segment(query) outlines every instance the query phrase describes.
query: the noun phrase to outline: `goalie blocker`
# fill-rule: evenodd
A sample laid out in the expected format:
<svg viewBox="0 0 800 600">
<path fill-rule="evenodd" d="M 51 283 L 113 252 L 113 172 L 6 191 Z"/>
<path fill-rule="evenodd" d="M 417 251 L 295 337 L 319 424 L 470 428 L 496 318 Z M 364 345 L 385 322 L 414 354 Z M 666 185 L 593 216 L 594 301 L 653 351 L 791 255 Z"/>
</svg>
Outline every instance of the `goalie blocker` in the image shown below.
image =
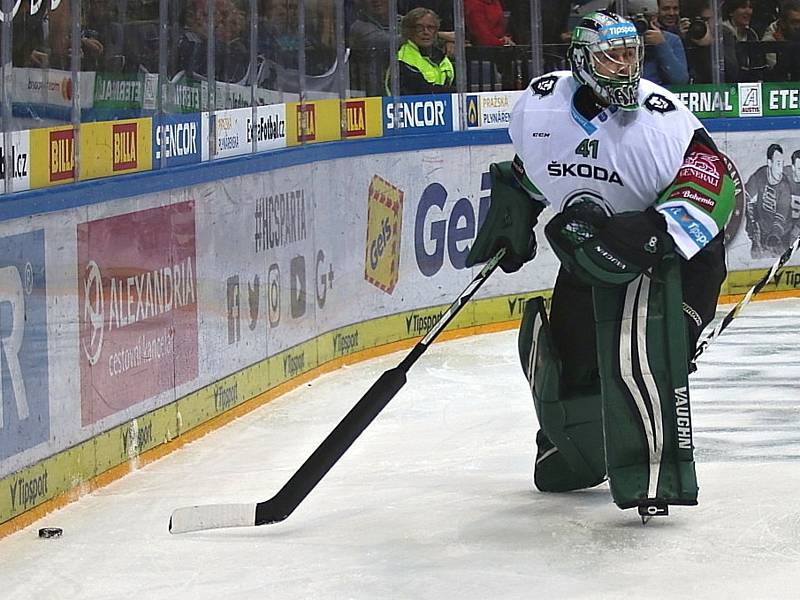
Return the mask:
<svg viewBox="0 0 800 600">
<path fill-rule="evenodd" d="M 542 298 L 534 298 L 526 305 L 519 336 L 520 358 L 531 388 L 541 430 L 537 436 L 538 452 L 533 480 L 539 490 L 556 492 L 591 487 L 608 478 L 613 498 L 620 508 L 640 507 L 640 514 L 666 514 L 667 505 L 697 505 L 697 485 L 694 464 L 688 384 L 686 326 L 683 314 L 679 258 L 669 255 L 657 265 L 651 277 L 641 274 L 624 286 L 588 286 L 563 269 L 556 284 L 561 304 L 569 304 L 571 324 L 563 324 L 567 308 L 555 304 L 551 310 L 552 326 L 558 328 L 561 347 L 556 347 Z M 587 329 L 596 331 L 596 349 L 591 336 L 587 338 Z M 576 315 L 581 315 L 590 322 L 575 322 Z"/>
</svg>

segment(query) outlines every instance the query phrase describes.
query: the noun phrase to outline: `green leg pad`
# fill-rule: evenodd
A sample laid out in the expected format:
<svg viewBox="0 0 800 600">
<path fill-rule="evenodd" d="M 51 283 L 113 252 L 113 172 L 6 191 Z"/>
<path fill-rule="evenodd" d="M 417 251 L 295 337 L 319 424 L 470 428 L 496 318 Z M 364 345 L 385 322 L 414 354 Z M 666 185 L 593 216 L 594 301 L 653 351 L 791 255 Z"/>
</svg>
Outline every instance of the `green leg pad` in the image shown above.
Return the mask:
<svg viewBox="0 0 800 600">
<path fill-rule="evenodd" d="M 605 480 L 605 462 L 601 410 L 601 397 L 598 389 L 590 387 L 566 389 L 561 379 L 561 364 L 553 345 L 543 299 L 538 296 L 527 303 L 523 316 L 519 337 L 519 352 L 523 368 L 530 383 L 535 407 L 541 430 L 537 435 L 538 450 L 533 483 L 542 491 L 557 492 L 593 487 Z"/>
<path fill-rule="evenodd" d="M 603 425 L 605 436 L 607 469 L 613 498 L 620 508 L 654 504 L 697 504 L 697 486 L 693 457 L 689 403 L 687 357 L 678 260 L 664 261 L 652 278 L 640 277 L 628 285 L 614 288 L 593 288 L 597 336 L 598 358 L 603 400 Z"/>
</svg>

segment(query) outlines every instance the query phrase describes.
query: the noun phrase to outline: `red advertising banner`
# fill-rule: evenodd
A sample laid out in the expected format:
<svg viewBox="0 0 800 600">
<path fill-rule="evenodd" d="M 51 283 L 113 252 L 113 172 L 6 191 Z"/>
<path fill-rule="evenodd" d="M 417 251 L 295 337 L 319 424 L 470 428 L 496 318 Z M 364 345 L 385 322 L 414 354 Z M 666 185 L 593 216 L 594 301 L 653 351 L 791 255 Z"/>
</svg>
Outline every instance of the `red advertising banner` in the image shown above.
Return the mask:
<svg viewBox="0 0 800 600">
<path fill-rule="evenodd" d="M 190 201 L 78 224 L 78 279 L 82 424 L 86 425 L 130 407 L 195 378 L 198 372 L 198 334 L 195 225 L 194 203 Z"/>
</svg>

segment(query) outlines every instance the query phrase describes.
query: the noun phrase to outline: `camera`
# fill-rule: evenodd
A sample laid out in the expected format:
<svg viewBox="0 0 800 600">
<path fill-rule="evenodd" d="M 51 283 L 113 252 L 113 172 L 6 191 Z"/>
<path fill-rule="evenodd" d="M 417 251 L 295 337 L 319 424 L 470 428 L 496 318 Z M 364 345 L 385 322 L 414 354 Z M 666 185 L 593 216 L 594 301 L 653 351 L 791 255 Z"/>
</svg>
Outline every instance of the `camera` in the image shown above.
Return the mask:
<svg viewBox="0 0 800 600">
<path fill-rule="evenodd" d="M 649 20 L 645 14 L 639 13 L 641 14 L 631 15 L 630 20 L 634 25 L 636 29 L 638 35 L 644 35 L 645 32 L 651 28 Z"/>
<path fill-rule="evenodd" d="M 686 33 L 687 38 L 694 40 L 699 40 L 706 36 L 708 29 L 706 22 L 703 18 L 697 17 L 692 19 Z"/>
</svg>

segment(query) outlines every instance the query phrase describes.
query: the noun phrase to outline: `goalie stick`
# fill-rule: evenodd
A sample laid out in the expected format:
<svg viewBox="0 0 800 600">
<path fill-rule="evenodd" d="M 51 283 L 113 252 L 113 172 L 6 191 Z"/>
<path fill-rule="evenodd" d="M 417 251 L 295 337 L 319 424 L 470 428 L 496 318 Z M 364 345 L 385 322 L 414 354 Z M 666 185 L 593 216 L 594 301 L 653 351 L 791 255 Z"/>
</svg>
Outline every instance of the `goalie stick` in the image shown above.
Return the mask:
<svg viewBox="0 0 800 600">
<path fill-rule="evenodd" d="M 706 337 L 698 346 L 692 361 L 696 361 L 707 348 L 730 324 L 757 293 L 775 277 L 778 271 L 793 255 L 800 245 L 800 235 L 794 241 L 775 262 L 767 273 L 753 286 L 748 291 L 742 299 L 726 314 L 722 320 Z"/>
<path fill-rule="evenodd" d="M 384 372 L 282 488 L 270 499 L 256 503 L 201 505 L 177 508 L 172 513 L 168 528 L 172 534 L 220 528 L 255 526 L 283 521 L 290 515 L 341 457 L 364 430 L 406 383 L 406 373 L 494 271 L 507 251 L 503 248 L 494 255 L 455 300 L 430 330 L 414 347 L 398 366 Z"/>
</svg>

